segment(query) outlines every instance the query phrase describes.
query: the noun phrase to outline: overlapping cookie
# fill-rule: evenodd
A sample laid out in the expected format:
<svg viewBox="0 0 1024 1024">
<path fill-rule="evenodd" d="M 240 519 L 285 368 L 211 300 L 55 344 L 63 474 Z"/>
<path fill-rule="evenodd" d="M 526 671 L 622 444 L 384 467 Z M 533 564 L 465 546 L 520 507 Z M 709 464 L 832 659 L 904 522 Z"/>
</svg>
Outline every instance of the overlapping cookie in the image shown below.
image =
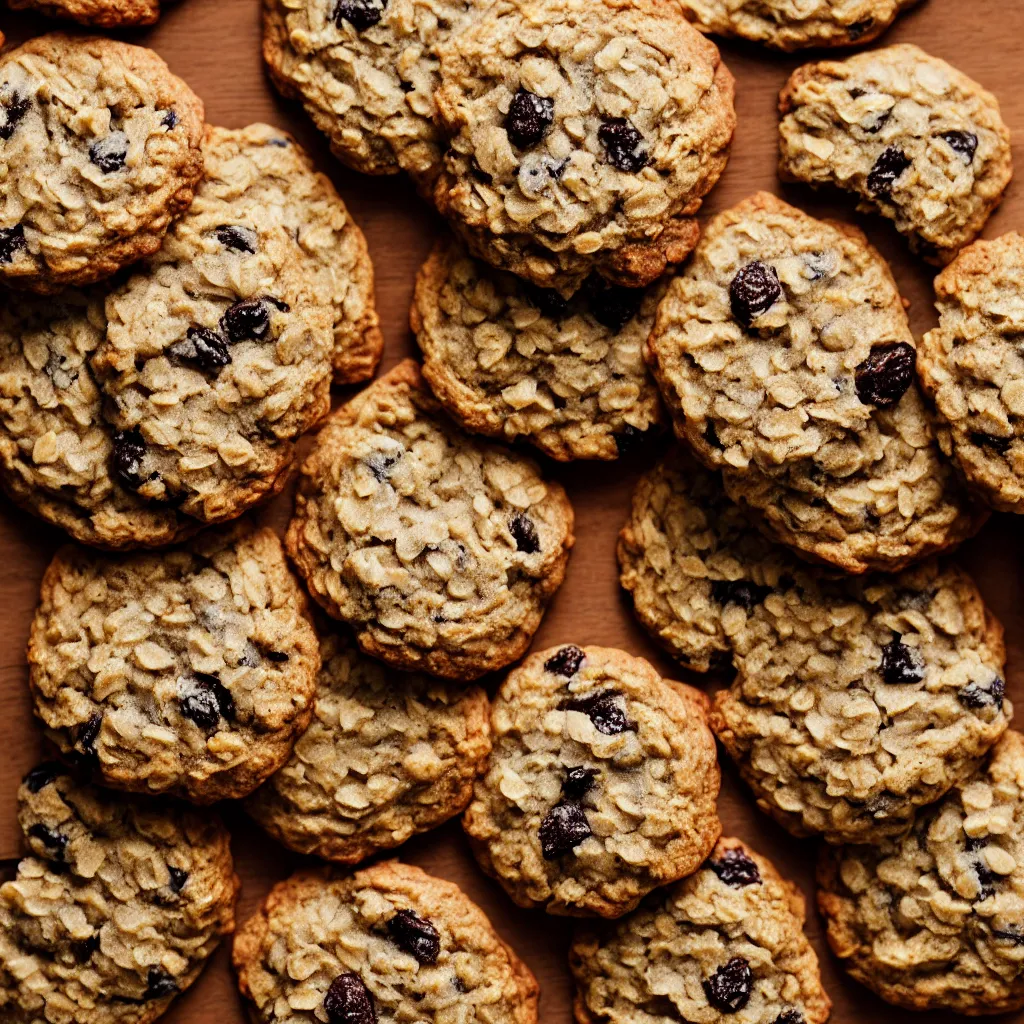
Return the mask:
<svg viewBox="0 0 1024 1024">
<path fill-rule="evenodd" d="M 16 10 L 33 10 L 52 17 L 69 19 L 81 24 L 105 28 L 134 27 L 154 24 L 158 21 L 161 9 L 159 0 L 7 0 L 10 8 Z"/>
</svg>

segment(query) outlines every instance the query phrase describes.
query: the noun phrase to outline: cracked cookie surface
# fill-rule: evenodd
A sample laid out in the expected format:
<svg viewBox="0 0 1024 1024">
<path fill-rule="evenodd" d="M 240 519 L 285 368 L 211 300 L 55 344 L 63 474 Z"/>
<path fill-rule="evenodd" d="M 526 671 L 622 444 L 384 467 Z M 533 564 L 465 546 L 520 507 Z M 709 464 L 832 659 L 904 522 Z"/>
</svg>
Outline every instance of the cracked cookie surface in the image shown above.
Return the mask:
<svg viewBox="0 0 1024 1024">
<path fill-rule="evenodd" d="M 823 850 L 818 873 L 818 904 L 826 923 L 828 942 L 851 975 L 890 1003 L 913 1010 L 946 1009 L 970 1015 L 1000 1013 L 1024 1006 L 1024 912 L 1020 895 L 1024 882 L 1024 737 L 1013 731 L 1006 733 L 986 764 L 935 805 L 921 811 L 910 834 L 875 847 L 845 847 Z"/>
<path fill-rule="evenodd" d="M 887 217 L 909 240 L 912 248 L 929 261 L 943 265 L 979 234 L 1013 176 L 1010 137 L 995 97 L 951 65 L 905 43 L 860 54 L 843 61 L 827 61 L 804 66 L 794 73 L 780 95 L 780 174 L 783 179 L 833 185 L 857 195 L 860 209 Z"/>
<path fill-rule="evenodd" d="M 715 46 L 694 30 L 676 8 L 644 0 L 537 0 L 519 4 L 500 0 L 452 38 L 442 52 L 437 114 L 450 143 L 433 197 L 477 257 L 545 287 L 571 294 L 595 268 L 618 284 L 646 286 L 691 252 L 700 232 L 694 214 L 724 169 L 734 128 L 733 81 Z"/>
<path fill-rule="evenodd" d="M 151 25 L 158 21 L 160 14 L 160 0 L 7 0 L 10 8 L 16 10 L 32 10 L 53 17 L 70 19 L 81 24 L 105 28 Z"/>
<path fill-rule="evenodd" d="M 0 282 L 47 293 L 96 281 L 157 250 L 172 221 L 189 206 L 202 171 L 203 104 L 153 51 L 111 39 L 53 34 L 38 37 L 0 56 Z"/>
<path fill-rule="evenodd" d="M 344 876 L 328 872 L 303 872 L 277 885 L 235 938 L 233 957 L 241 991 L 257 1024 L 320 1024 L 324 1021 L 420 1020 L 437 1021 L 457 1019 L 468 1024 L 537 1024 L 537 983 L 527 967 L 499 937 L 481 910 L 455 885 L 393 860 Z"/>
<path fill-rule="evenodd" d="M 294 514 L 287 531 L 288 551 L 317 601 L 333 616 L 352 625 L 361 649 L 398 667 L 418 669 L 447 678 L 469 680 L 514 661 L 525 651 L 549 601 L 562 582 L 573 537 L 573 511 L 560 484 L 544 480 L 533 462 L 513 452 L 470 438 L 450 422 L 424 384 L 417 364 L 407 359 L 338 410 L 320 433 L 302 469 Z"/>
<path fill-rule="evenodd" d="M 759 193 L 711 220 L 690 264 L 669 286 L 646 351 L 679 435 L 708 467 L 722 469 L 728 495 L 754 513 L 769 533 L 806 556 L 855 573 L 871 569 L 894 571 L 928 554 L 949 548 L 975 533 L 986 513 L 970 500 L 942 456 L 916 384 L 914 337 L 889 267 L 856 228 L 815 220 L 767 193 Z"/>
<path fill-rule="evenodd" d="M 74 779 L 60 765 L 41 764 L 28 773 L 19 792 L 19 818 L 30 854 L 18 864 L 16 877 L 0 887 L 0 1016 L 9 1024 L 149 1024 L 163 1014 L 176 996 L 193 984 L 223 936 L 233 931 L 237 889 L 227 832 L 217 816 L 171 803 L 159 804 L 105 792 Z"/>
<path fill-rule="evenodd" d="M 693 688 L 663 680 L 647 662 L 614 649 L 568 645 L 533 654 L 507 677 L 494 700 L 491 721 L 494 747 L 487 772 L 478 780 L 463 822 L 480 865 L 502 885 L 517 904 L 559 914 L 618 917 L 632 909 L 652 889 L 689 874 L 703 862 L 722 831 L 715 806 L 720 780 L 714 741 L 707 724 L 707 699 Z"/>
<path fill-rule="evenodd" d="M 524 438 L 555 459 L 613 459 L 628 453 L 648 435 L 659 432 L 665 416 L 655 387 L 647 372 L 642 353 L 663 287 L 635 290 L 612 285 L 595 275 L 570 302 L 555 292 L 537 288 L 473 258 L 457 240 L 441 241 L 419 273 L 412 313 L 413 328 L 424 357 L 423 374 L 442 405 L 464 428 L 510 442 Z"/>
<path fill-rule="evenodd" d="M 703 867 L 690 877 L 648 897 L 634 913 L 615 923 L 578 929 L 570 949 L 570 963 L 576 984 L 574 1008 L 577 1024 L 639 1024 L 660 1024 L 683 1020 L 701 1024 L 825 1024 L 832 1005 L 821 984 L 818 960 L 804 933 L 805 902 L 796 885 L 781 878 L 772 864 L 736 839 L 722 838 Z"/>
<path fill-rule="evenodd" d="M 201 803 L 247 795 L 287 760 L 295 740 L 309 722 L 319 663 L 318 646 L 301 589 L 288 568 L 280 541 L 271 531 L 239 524 L 197 537 L 189 546 L 155 554 L 111 556 L 71 547 L 60 550 L 44 576 L 41 601 L 32 625 L 28 654 L 35 711 L 57 748 L 108 786 L 148 793 L 171 793 Z"/>
<path fill-rule="evenodd" d="M 246 802 L 247 812 L 289 849 L 343 863 L 355 863 L 376 852 L 398 846 L 412 836 L 435 827 L 462 811 L 471 798 L 473 781 L 485 765 L 490 748 L 489 703 L 482 688 L 457 686 L 425 676 L 400 674 L 361 653 L 343 633 L 331 631 L 321 642 L 322 663 L 311 723 L 297 742 L 289 761 Z"/>
</svg>

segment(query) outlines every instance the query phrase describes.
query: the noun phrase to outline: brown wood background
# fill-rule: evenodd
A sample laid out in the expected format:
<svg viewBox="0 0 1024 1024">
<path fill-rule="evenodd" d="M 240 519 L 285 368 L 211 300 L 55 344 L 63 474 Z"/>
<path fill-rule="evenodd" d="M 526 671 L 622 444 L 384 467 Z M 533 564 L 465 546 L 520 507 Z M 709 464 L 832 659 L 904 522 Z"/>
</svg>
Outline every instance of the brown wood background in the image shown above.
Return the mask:
<svg viewBox="0 0 1024 1024">
<path fill-rule="evenodd" d="M 309 147 L 320 167 L 331 174 L 368 238 L 377 273 L 377 293 L 386 339 L 383 369 L 416 350 L 406 320 L 414 276 L 441 225 L 402 179 L 374 179 L 350 173 L 334 161 L 299 107 L 281 100 L 264 76 L 260 55 L 259 0 L 184 0 L 171 6 L 157 29 L 126 36 L 155 49 L 204 98 L 209 122 L 236 128 L 261 119 L 287 128 Z M 567 486 L 577 512 L 578 538 L 565 583 L 535 640 L 536 649 L 564 642 L 601 643 L 648 657 L 667 675 L 680 675 L 639 629 L 619 591 L 613 546 L 637 476 L 653 462 L 653 451 L 617 464 L 547 466 Z M 61 536 L 4 503 L 0 507 L 0 813 L 0 860 L 18 857 L 20 845 L 14 798 L 20 776 L 39 757 L 40 743 L 28 705 L 24 645 L 42 571 Z M 928 0 L 900 21 L 881 42 L 912 42 L 951 62 L 996 93 L 1017 142 L 1024 140 L 1024 66 L 1019 45 L 1024 36 L 1024 4 L 1019 0 Z M 562 920 L 520 910 L 476 870 L 456 822 L 407 844 L 401 857 L 461 884 L 536 972 L 542 987 L 541 1011 L 543 1024 L 569 1024 L 570 982 L 564 959 L 570 925 Z M 727 207 L 760 188 L 776 191 L 814 214 L 853 219 L 852 206 L 835 197 L 820 199 L 804 188 L 781 188 L 775 176 L 776 95 L 799 58 L 775 56 L 752 46 L 723 44 L 724 58 L 738 80 L 739 127 L 729 168 L 705 207 L 707 213 Z M 1007 626 L 1009 694 L 1024 706 L 1024 648 L 1019 569 L 1024 544 L 1018 519 L 1000 515 L 963 552 L 963 560 L 975 574 L 989 603 Z M 728 833 L 739 835 L 769 857 L 811 897 L 814 843 L 792 839 L 759 813 L 727 764 L 720 809 Z M 298 862 L 231 808 L 224 808 L 235 835 L 234 850 L 243 884 L 240 919 L 249 914 L 273 882 L 284 877 Z M 242 1024 L 244 1018 L 230 971 L 227 948 L 222 948 L 199 982 L 164 1018 L 170 1024 Z M 886 222 L 858 219 L 892 264 L 919 335 L 934 323 L 930 284 L 933 272 L 912 256 Z M 847 979 L 828 954 L 814 909 L 809 910 L 808 931 L 821 957 L 823 978 L 835 1004 L 833 1022 L 845 1024 L 871 1020 L 893 1024 L 905 1017 Z M 1024 225 L 1024 186 L 1015 185 L 985 234 L 991 237 Z M 0 27 L 14 43 L 53 27 L 42 19 L 0 10 Z M 278 526 L 286 520 L 291 498 L 285 494 L 264 515 Z M 953 1015 L 930 1013 L 919 1018 L 929 1024 L 953 1021 Z M 1000 1020 L 1024 1024 L 1024 1011 Z M 1014 152 L 1024 175 L 1024 153 L 1017 144 Z"/>
</svg>

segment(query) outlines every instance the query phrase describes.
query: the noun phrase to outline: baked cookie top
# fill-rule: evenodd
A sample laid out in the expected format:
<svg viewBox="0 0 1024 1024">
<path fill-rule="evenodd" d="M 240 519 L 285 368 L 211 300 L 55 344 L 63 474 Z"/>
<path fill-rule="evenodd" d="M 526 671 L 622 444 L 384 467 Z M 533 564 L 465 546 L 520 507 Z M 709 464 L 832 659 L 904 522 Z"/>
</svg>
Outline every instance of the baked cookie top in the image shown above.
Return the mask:
<svg viewBox="0 0 1024 1024">
<path fill-rule="evenodd" d="M 1008 1012 L 1024 1006 L 1024 909 L 1020 895 L 1024 881 L 1024 737 L 1013 731 L 1005 733 L 988 762 L 937 804 L 920 812 L 909 834 L 876 847 L 854 846 L 823 850 L 818 872 L 818 904 L 826 923 L 829 943 L 850 974 L 889 1002 L 912 1010 L 945 1009 L 972 1015 Z"/>
<path fill-rule="evenodd" d="M 795 835 L 821 834 L 830 842 L 876 842 L 907 830 L 917 807 L 932 802 L 969 776 L 1007 727 L 1013 708 L 1005 698 L 1003 633 L 971 579 L 959 569 L 930 561 L 901 574 L 819 582 L 809 573 L 796 574 L 790 586 L 765 595 L 731 637 L 737 674 L 732 686 L 716 694 L 711 725 L 766 811 Z"/>
<path fill-rule="evenodd" d="M 652 889 L 687 875 L 703 862 L 722 831 L 715 804 L 720 780 L 714 740 L 707 725 L 707 698 L 692 688 L 662 680 L 649 663 L 614 649 L 568 645 L 533 654 L 506 678 L 495 699 L 491 719 L 494 746 L 488 770 L 476 783 L 474 796 L 463 821 L 481 867 L 497 879 L 519 906 L 545 908 L 549 913 L 617 917 L 632 909 Z"/>
<path fill-rule="evenodd" d="M 615 923 L 578 929 L 570 950 L 570 963 L 576 984 L 575 1017 L 577 1024 L 632 1024 L 640 1020 L 656 1024 L 682 1020 L 711 1024 L 733 1020 L 773 1024 L 825 1024 L 832 1005 L 821 984 L 817 958 L 804 933 L 805 903 L 796 885 L 781 878 L 772 864 L 736 839 L 722 838 L 701 870 L 684 880 L 651 895 L 636 912 Z"/>
<path fill-rule="evenodd" d="M 302 468 L 294 513 L 287 532 L 288 551 L 315 598 L 331 615 L 352 625 L 361 649 L 398 667 L 418 669 L 447 678 L 469 680 L 519 659 L 539 625 L 545 606 L 562 582 L 573 537 L 573 512 L 561 485 L 544 480 L 533 462 L 513 452 L 469 438 L 449 421 L 423 383 L 417 364 L 407 359 L 331 416 Z"/>
<path fill-rule="evenodd" d="M 202 171 L 203 104 L 182 81 L 171 74 L 163 60 L 152 51 L 108 38 L 70 36 L 56 33 L 35 38 L 0 56 L 0 282 L 47 293 L 99 280 L 156 250 L 173 219 L 189 206 Z"/>
<path fill-rule="evenodd" d="M 174 998 L 194 982 L 222 937 L 232 931 L 238 883 L 233 871 L 228 832 L 214 813 L 199 813 L 170 802 L 141 801 L 101 790 L 74 779 L 60 765 L 42 764 L 28 773 L 19 792 L 19 819 L 29 850 L 12 880 L 0 887 L 0 1015 L 9 1024 L 66 1021 L 76 1024 L 149 1024 L 164 1013 Z"/>
<path fill-rule="evenodd" d="M 435 191 L 435 201 L 476 255 L 537 284 L 571 294 L 594 269 L 623 285 L 645 286 L 690 252 L 700 232 L 694 215 L 725 166 L 735 123 L 732 76 L 721 62 L 716 47 L 693 30 L 678 8 L 648 0 L 499 0 L 450 39 L 441 54 L 441 81 L 436 97 L 441 126 L 451 140 Z"/>
<path fill-rule="evenodd" d="M 358 271 L 367 257 L 361 239 L 345 238 L 344 210 L 323 197 L 307 203 L 310 187 L 320 187 L 306 161 L 290 152 L 294 144 L 266 125 L 235 131 L 210 127 L 204 148 L 207 170 L 190 211 L 176 223 L 158 254 L 107 299 L 108 336 L 93 358 L 93 367 L 107 400 L 107 414 L 120 433 L 115 440 L 115 464 L 121 482 L 149 501 L 168 503 L 205 523 L 230 519 L 282 488 L 294 458 L 293 441 L 326 416 L 337 335 L 352 331 L 359 337 L 368 312 L 364 304 L 356 322 L 337 303 L 347 263 Z M 326 262 L 334 240 L 340 240 L 338 266 L 332 271 Z M 358 278 L 350 285 L 354 300 L 360 302 Z M 288 190 L 293 181 L 300 194 L 294 204 Z M 376 352 L 358 375 L 372 371 Z"/>
<path fill-rule="evenodd" d="M 106 28 L 149 25 L 156 23 L 160 14 L 160 0 L 7 0 L 10 8 L 16 10 L 35 10 L 52 17 L 67 18 L 82 24 Z"/>
<path fill-rule="evenodd" d="M 1024 361 L 1017 343 L 1024 328 L 1024 300 L 1019 289 L 1024 267 L 1024 238 L 1014 232 L 993 241 L 978 241 L 963 251 L 935 280 L 939 327 L 927 333 L 921 342 L 918 364 L 922 385 L 932 399 L 940 418 L 939 438 L 944 450 L 952 456 L 971 486 L 994 508 L 1008 512 L 1024 512 Z"/>
<path fill-rule="evenodd" d="M 785 179 L 833 185 L 856 194 L 861 209 L 888 217 L 925 259 L 942 265 L 979 234 L 1013 176 L 1010 137 L 995 97 L 952 66 L 912 45 L 904 44 L 870 51 L 841 61 L 824 61 L 797 69 L 780 95 L 780 175 Z"/>
<path fill-rule="evenodd" d="M 425 676 L 399 673 L 362 654 L 342 632 L 330 632 L 321 642 L 322 664 L 311 723 L 299 739 L 289 761 L 246 801 L 246 809 L 270 834 L 292 850 L 352 865 L 376 852 L 398 846 L 417 833 L 427 831 L 462 811 L 471 798 L 473 780 L 484 767 L 490 748 L 489 703 L 482 688 L 457 686 Z"/>
<path fill-rule="evenodd" d="M 649 432 L 658 433 L 664 417 L 655 385 L 647 373 L 642 353 L 663 287 L 635 290 L 614 285 L 594 274 L 571 301 L 493 268 L 469 255 L 461 243 L 451 239 L 440 241 L 418 275 L 411 321 L 424 357 L 423 373 L 440 402 L 462 427 L 510 442 L 524 438 L 555 459 L 612 459 L 629 452 Z"/>
<path fill-rule="evenodd" d="M 0 483 L 14 502 L 65 530 L 82 543 L 109 548 L 154 547 L 174 542 L 197 529 L 199 524 L 168 506 L 149 505 L 120 483 L 113 470 L 114 432 L 102 415 L 102 399 L 88 361 L 105 336 L 104 289 L 87 291 L 69 290 L 54 298 L 11 293 L 0 304 Z"/>
<path fill-rule="evenodd" d="M 233 958 L 241 990 L 257 1023 L 320 1024 L 376 1024 L 377 1020 L 457 1020 L 470 1024 L 536 1024 L 538 985 L 527 967 L 499 937 L 481 910 L 455 885 L 398 862 L 388 860 L 343 877 L 329 872 L 303 872 L 277 885 L 235 937 Z"/>
<path fill-rule="evenodd" d="M 707 466 L 724 469 L 728 494 L 756 511 L 770 532 L 805 555 L 857 573 L 872 568 L 891 571 L 970 536 L 982 521 L 943 462 L 915 382 L 915 347 L 904 307 L 888 266 L 857 229 L 813 219 L 768 193 L 759 193 L 713 219 L 686 270 L 670 283 L 646 351 L 680 435 Z"/>
<path fill-rule="evenodd" d="M 902 11 L 914 5 L 918 0 L 832 0 L 803 0 L 799 4 L 789 0 L 682 0 L 684 11 L 701 31 L 758 42 L 776 49 L 791 51 L 814 47 L 840 47 L 865 44 L 882 34 Z"/>
<path fill-rule="evenodd" d="M 43 578 L 41 601 L 32 624 L 28 655 L 35 711 L 57 748 L 108 786 L 148 793 L 170 792 L 198 803 L 246 796 L 287 760 L 295 740 L 309 723 L 319 663 L 318 647 L 302 591 L 287 566 L 281 545 L 273 531 L 240 525 L 203 534 L 187 547 L 159 553 L 115 557 L 69 546 L 58 552 Z"/>
</svg>

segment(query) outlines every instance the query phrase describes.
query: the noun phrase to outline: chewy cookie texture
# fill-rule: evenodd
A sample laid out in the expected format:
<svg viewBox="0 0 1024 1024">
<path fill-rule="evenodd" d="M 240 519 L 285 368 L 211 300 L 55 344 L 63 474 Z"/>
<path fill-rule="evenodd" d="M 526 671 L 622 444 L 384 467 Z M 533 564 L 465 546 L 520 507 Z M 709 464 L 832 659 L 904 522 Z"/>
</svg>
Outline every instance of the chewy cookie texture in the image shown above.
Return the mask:
<svg viewBox="0 0 1024 1024">
<path fill-rule="evenodd" d="M 81 24 L 104 28 L 132 27 L 154 24 L 160 17 L 160 0 L 7 0 L 10 8 L 16 10 L 33 10 L 52 17 L 69 19 Z"/>
</svg>

